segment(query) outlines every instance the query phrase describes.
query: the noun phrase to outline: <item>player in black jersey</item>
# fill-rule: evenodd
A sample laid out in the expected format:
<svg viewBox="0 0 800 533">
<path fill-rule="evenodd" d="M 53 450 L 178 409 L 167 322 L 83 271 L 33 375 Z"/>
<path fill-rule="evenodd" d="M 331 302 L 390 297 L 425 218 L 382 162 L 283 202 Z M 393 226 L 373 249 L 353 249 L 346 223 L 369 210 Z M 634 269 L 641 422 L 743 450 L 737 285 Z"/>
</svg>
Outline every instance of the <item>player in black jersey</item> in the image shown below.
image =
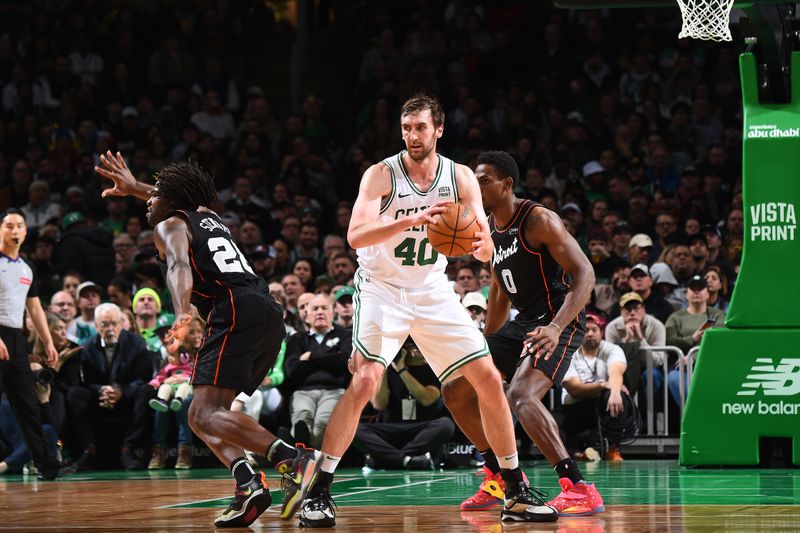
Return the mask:
<svg viewBox="0 0 800 533">
<path fill-rule="evenodd" d="M 486 152 L 479 155 L 476 171 L 484 207 L 490 214 L 489 223 L 495 250 L 492 260 L 493 282 L 490 288 L 484 332 L 495 364 L 510 384 L 507 392 L 510 406 L 535 444 L 553 466 L 559 477 L 562 493 L 548 504 L 556 508 L 562 516 L 596 514 L 604 509 L 602 499 L 593 484 L 585 483 L 579 469 L 561 441 L 557 424 L 541 400 L 554 384 L 559 384 L 569 367 L 572 354 L 581 344 L 584 332 L 583 308 L 588 301 L 595 282 L 592 266 L 576 241 L 566 230 L 559 216 L 538 203 L 516 197 L 513 191 L 518 180 L 519 170 L 513 158 L 505 152 Z M 496 481 L 497 461 L 493 456 L 483 433 L 476 395 L 467 381 L 460 377 L 444 385 L 443 394 L 446 404 L 464 433 L 485 456 L 487 468 L 487 479 Z M 485 481 L 475 495 L 461 504 L 464 511 L 491 508 L 498 500 L 484 488 L 493 485 Z M 514 320 L 506 321 L 512 305 L 520 312 Z"/>
<path fill-rule="evenodd" d="M 160 260 L 166 263 L 166 282 L 172 296 L 176 320 L 167 337 L 167 344 L 177 350 L 191 320 L 191 300 L 208 318 L 202 346 L 196 359 L 193 376 L 194 396 L 189 412 L 189 422 L 192 429 L 231 471 L 236 481 L 235 499 L 215 521 L 216 527 L 248 527 L 270 506 L 271 498 L 263 472 L 256 473 L 245 458 L 244 449 L 261 452 L 283 477 L 284 498 L 281 516 L 288 520 L 301 503 L 305 488 L 300 485 L 305 470 L 314 466 L 314 452 L 290 447 L 243 413 L 231 412 L 229 408 L 239 391 L 252 394 L 275 363 L 285 333 L 281 308 L 269 294 L 266 283 L 254 273 L 218 215 L 206 207 L 217 198 L 213 179 L 195 163 L 172 163 L 155 174 L 155 186 L 136 181 L 119 153 L 109 153 L 101 156 L 101 165 L 95 170 L 115 184 L 102 195 L 132 195 L 148 201 L 147 220 L 154 228 L 154 239 Z"/>
</svg>

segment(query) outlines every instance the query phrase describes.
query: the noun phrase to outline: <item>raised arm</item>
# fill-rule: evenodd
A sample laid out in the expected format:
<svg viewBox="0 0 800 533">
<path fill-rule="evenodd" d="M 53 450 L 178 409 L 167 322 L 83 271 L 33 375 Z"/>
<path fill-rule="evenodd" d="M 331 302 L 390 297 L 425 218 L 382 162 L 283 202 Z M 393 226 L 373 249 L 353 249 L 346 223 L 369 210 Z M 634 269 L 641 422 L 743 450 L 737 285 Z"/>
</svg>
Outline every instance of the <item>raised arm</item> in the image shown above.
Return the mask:
<svg viewBox="0 0 800 533">
<path fill-rule="evenodd" d="M 491 259 L 493 252 L 493 244 L 488 223 L 482 203 L 479 186 L 474 173 L 469 167 L 460 164 L 456 166 L 456 178 L 459 191 L 459 201 L 470 208 L 476 215 L 480 231 L 476 236 L 477 238 L 473 245 L 472 252 L 473 257 L 482 262 L 486 262 Z"/>
<path fill-rule="evenodd" d="M 348 241 L 351 247 L 358 249 L 378 244 L 411 227 L 432 223 L 434 215 L 444 211 L 444 206 L 449 202 L 440 202 L 429 208 L 421 211 L 412 216 L 400 218 L 389 222 L 378 221 L 382 199 L 391 194 L 391 176 L 390 171 L 386 165 L 380 163 L 371 166 L 363 175 L 359 189 L 359 193 L 354 205 L 348 230 Z"/>
<path fill-rule="evenodd" d="M 106 154 L 100 154 L 100 166 L 95 166 L 95 172 L 106 178 L 111 180 L 114 184 L 111 188 L 105 189 L 102 193 L 102 197 L 113 196 L 133 196 L 145 201 L 149 199 L 153 186 L 137 181 L 130 171 L 120 152 L 113 154 L 110 150 Z"/>
</svg>

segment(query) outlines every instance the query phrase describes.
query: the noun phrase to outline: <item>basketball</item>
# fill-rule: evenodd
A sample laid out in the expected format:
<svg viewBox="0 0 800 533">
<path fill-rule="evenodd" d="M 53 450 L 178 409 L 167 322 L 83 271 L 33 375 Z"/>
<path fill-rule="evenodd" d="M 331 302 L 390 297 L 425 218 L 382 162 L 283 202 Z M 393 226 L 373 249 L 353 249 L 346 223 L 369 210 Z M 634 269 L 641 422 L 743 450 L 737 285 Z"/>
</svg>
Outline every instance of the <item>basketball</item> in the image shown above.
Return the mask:
<svg viewBox="0 0 800 533">
<path fill-rule="evenodd" d="M 479 227 L 475 213 L 468 207 L 459 203 L 454 203 L 446 205 L 446 210 L 434 217 L 438 223 L 434 225 L 428 225 L 427 236 L 430 243 L 436 251 L 449 257 L 455 257 L 471 253 L 472 244 L 475 239 L 475 233 L 479 231 Z"/>
</svg>

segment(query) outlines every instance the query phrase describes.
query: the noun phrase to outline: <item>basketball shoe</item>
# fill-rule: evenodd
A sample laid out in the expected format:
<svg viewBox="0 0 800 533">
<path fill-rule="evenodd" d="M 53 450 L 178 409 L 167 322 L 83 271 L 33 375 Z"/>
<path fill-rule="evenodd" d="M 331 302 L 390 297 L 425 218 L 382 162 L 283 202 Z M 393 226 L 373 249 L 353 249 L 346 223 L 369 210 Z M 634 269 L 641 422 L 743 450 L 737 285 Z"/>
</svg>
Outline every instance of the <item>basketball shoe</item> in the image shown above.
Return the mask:
<svg viewBox="0 0 800 533">
<path fill-rule="evenodd" d="M 314 528 L 326 528 L 335 526 L 335 513 L 336 505 L 331 496 L 330 491 L 328 486 L 322 486 L 315 489 L 313 494 L 303 502 L 300 512 L 300 526 Z"/>
<path fill-rule="evenodd" d="M 557 510 L 560 516 L 588 516 L 604 512 L 604 502 L 599 492 L 594 485 L 581 481 L 575 484 L 568 478 L 564 477 L 559 479 L 559 483 L 562 489 L 561 493 L 546 504 Z"/>
<path fill-rule="evenodd" d="M 613 462 L 621 462 L 624 460 L 621 454 L 620 449 L 617 445 L 616 447 L 609 448 L 605 455 L 605 460 Z"/>
<path fill-rule="evenodd" d="M 235 485 L 234 499 L 227 508 L 215 521 L 215 527 L 222 528 L 235 528 L 248 527 L 264 512 L 268 509 L 272 501 L 270 493 L 266 483 L 266 475 L 262 472 L 258 472 L 251 481 L 242 486 Z"/>
<path fill-rule="evenodd" d="M 501 515 L 501 521 L 532 522 L 552 522 L 557 520 L 559 515 L 557 510 L 545 503 L 543 498 L 544 494 L 538 490 L 530 487 L 523 481 L 519 481 L 516 486 L 508 487 L 505 492 L 504 505 Z"/>
<path fill-rule="evenodd" d="M 293 516 L 305 498 L 308 491 L 316 478 L 317 451 L 302 446 L 297 446 L 298 454 L 294 459 L 281 462 L 275 467 L 281 475 L 281 487 L 284 494 L 281 511 L 281 518 L 285 520 Z"/>
<path fill-rule="evenodd" d="M 466 511 L 478 511 L 490 509 L 502 504 L 504 499 L 504 484 L 499 472 L 494 474 L 488 468 L 484 467 L 485 476 L 478 489 L 475 494 L 464 500 L 461 504 L 461 510 Z"/>
</svg>

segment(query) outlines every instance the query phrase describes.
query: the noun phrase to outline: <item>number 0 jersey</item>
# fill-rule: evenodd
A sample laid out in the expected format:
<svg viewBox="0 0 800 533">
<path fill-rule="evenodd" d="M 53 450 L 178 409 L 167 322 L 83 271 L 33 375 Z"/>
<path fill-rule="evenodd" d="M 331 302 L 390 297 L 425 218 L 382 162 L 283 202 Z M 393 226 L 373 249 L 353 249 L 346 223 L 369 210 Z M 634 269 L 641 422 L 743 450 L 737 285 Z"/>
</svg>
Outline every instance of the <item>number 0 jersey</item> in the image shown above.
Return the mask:
<svg viewBox="0 0 800 533">
<path fill-rule="evenodd" d="M 267 291 L 265 281 L 255 274 L 244 256 L 235 243 L 227 228 L 218 215 L 212 212 L 178 211 L 191 227 L 192 239 L 189 256 L 193 277 L 192 301 L 203 315 L 207 314 L 218 299 L 230 300 L 231 296 L 230 290 L 245 288 Z"/>
<path fill-rule="evenodd" d="M 427 238 L 427 227 L 423 225 L 410 228 L 381 243 L 358 249 L 358 260 L 362 273 L 376 278 L 399 288 L 416 288 L 428 285 L 445 277 L 446 258 L 434 250 Z M 382 161 L 391 172 L 392 189 L 390 194 L 382 203 L 378 221 L 388 222 L 405 217 L 412 216 L 445 198 L 457 203 L 459 197 L 455 173 L 455 163 L 449 159 L 437 154 L 438 166 L 434 180 L 427 192 L 422 192 L 410 179 L 402 161 L 403 152 Z"/>
<path fill-rule="evenodd" d="M 489 216 L 488 221 L 494 248 L 492 263 L 494 274 L 499 285 L 509 298 L 513 307 L 519 311 L 519 318 L 525 320 L 551 320 L 560 308 L 568 291 L 571 281 L 562 268 L 545 247 L 534 248 L 526 242 L 524 234 L 527 220 L 533 208 L 542 205 L 526 199 L 519 204 L 508 226 L 502 229 L 497 227 L 493 216 Z"/>
</svg>

